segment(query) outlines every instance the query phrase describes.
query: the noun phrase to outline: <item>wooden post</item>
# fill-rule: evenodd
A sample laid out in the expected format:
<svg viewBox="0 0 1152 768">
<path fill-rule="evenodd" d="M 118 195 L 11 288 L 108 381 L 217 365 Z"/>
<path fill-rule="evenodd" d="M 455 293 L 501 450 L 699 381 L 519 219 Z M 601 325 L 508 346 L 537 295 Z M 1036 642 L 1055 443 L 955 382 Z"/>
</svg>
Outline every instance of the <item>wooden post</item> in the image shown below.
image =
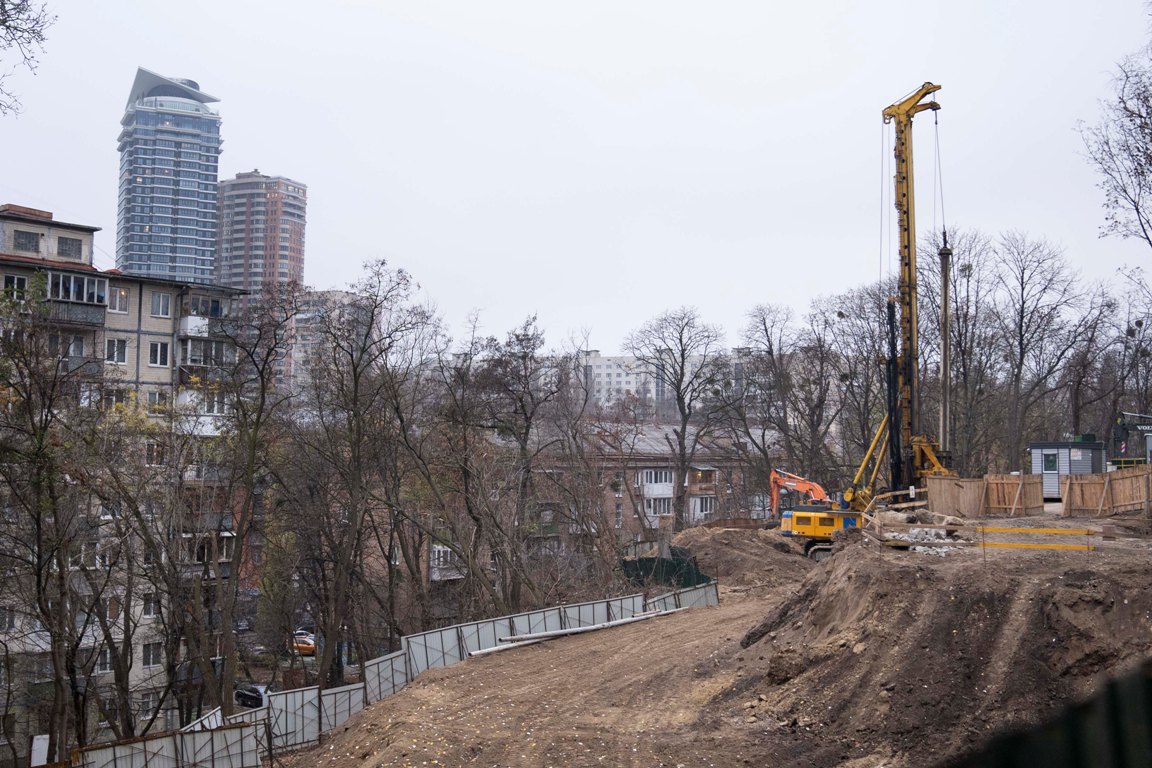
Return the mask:
<svg viewBox="0 0 1152 768">
<path fill-rule="evenodd" d="M 1070 504 L 1071 476 L 1067 475 L 1061 479 L 1060 483 L 1062 487 L 1061 492 L 1061 496 L 1062 516 L 1066 517 L 1070 516 Z"/>
<path fill-rule="evenodd" d="M 977 514 L 980 519 L 983 519 L 987 518 L 989 509 L 988 498 L 990 491 L 987 475 L 985 475 L 983 479 L 980 507 Z"/>
<path fill-rule="evenodd" d="M 1108 495 L 1110 491 L 1110 486 L 1111 476 L 1110 473 L 1105 475 L 1104 485 L 1101 491 L 1100 498 L 1096 514 L 1097 517 L 1101 517 L 1105 499 Z"/>
<path fill-rule="evenodd" d="M 1024 476 L 1022 474 L 1017 476 L 1018 478 L 1018 484 L 1016 493 L 1009 512 L 1009 517 L 1014 517 L 1017 505 L 1021 496 L 1024 482 L 1023 480 Z"/>
</svg>

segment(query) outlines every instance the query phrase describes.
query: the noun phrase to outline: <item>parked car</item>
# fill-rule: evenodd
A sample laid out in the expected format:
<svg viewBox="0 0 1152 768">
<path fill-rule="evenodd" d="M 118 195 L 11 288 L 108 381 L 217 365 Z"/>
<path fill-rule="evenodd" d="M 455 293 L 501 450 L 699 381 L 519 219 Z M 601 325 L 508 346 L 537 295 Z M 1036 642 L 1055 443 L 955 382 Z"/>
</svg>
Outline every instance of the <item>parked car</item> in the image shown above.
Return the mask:
<svg viewBox="0 0 1152 768">
<path fill-rule="evenodd" d="M 275 690 L 268 684 L 256 683 L 249 681 L 236 681 L 234 689 L 234 701 L 239 705 L 252 708 L 264 706 L 268 703 L 267 695 Z"/>
<path fill-rule="evenodd" d="M 316 652 L 316 646 L 315 637 L 309 633 L 298 631 L 288 640 L 288 650 L 293 653 L 303 656 L 314 656 Z"/>
</svg>

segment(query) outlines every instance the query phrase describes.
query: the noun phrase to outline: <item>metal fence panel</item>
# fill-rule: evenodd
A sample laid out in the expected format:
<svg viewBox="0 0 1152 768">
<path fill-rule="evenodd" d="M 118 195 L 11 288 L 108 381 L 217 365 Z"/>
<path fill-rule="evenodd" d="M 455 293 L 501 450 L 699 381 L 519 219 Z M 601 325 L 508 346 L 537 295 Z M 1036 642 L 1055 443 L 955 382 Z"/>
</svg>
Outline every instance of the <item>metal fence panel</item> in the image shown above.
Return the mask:
<svg viewBox="0 0 1152 768">
<path fill-rule="evenodd" d="M 548 631 L 554 631 L 564 629 L 564 614 L 560 608 L 550 608 L 514 615 L 509 618 L 515 635 L 530 634 Z"/>
<path fill-rule="evenodd" d="M 571 628 L 601 624 L 609 621 L 609 605 L 607 601 L 598 601 L 562 606 L 566 628 Z"/>
<path fill-rule="evenodd" d="M 225 723 L 219 707 L 210 711 L 198 719 L 193 721 L 179 730 L 182 732 L 187 732 L 211 729 L 220 727 Z"/>
<path fill-rule="evenodd" d="M 652 598 L 645 603 L 645 611 L 657 611 L 670 610 L 678 608 L 700 607 L 719 604 L 717 583 L 713 581 L 703 585 L 679 590 Z"/>
<path fill-rule="evenodd" d="M 314 744 L 319 740 L 319 688 L 309 687 L 273 693 L 268 696 L 269 716 L 272 732 L 272 750 L 276 751 Z"/>
<path fill-rule="evenodd" d="M 500 618 L 490 620 L 474 622 L 468 624 L 460 625 L 460 634 L 464 647 L 465 654 L 476 651 L 499 646 L 498 637 L 509 634 L 510 627 L 507 619 Z"/>
<path fill-rule="evenodd" d="M 244 726 L 242 727 L 222 727 L 218 729 L 179 733 L 175 735 L 179 742 L 182 768 L 260 768 L 261 763 L 256 734 L 256 726 Z"/>
<path fill-rule="evenodd" d="M 269 722 L 270 712 L 269 707 L 266 705 L 261 707 L 240 711 L 224 718 L 227 724 L 239 724 L 244 723 L 253 725 L 259 754 L 268 756 L 270 744 L 268 744 Z"/>
<path fill-rule="evenodd" d="M 355 684 L 322 691 L 320 695 L 321 723 L 321 732 L 326 732 L 334 729 L 345 722 L 354 714 L 364 709 L 366 705 L 366 688 L 364 684 Z"/>
<path fill-rule="evenodd" d="M 444 667 L 459 662 L 465 657 L 456 626 L 404 637 L 404 641 L 409 657 L 409 668 L 413 677 L 428 669 Z"/>
<path fill-rule="evenodd" d="M 408 656 L 406 651 L 400 651 L 392 654 L 365 662 L 362 666 L 363 676 L 366 688 L 366 698 L 369 703 L 378 701 L 387 696 L 395 694 L 407 684 L 409 680 L 407 661 Z"/>
<path fill-rule="evenodd" d="M 634 615 L 644 612 L 645 608 L 644 598 L 642 594 L 636 594 L 617 598 L 613 598 L 606 601 L 611 615 L 611 620 L 616 620 L 625 618 L 629 618 Z"/>
<path fill-rule="evenodd" d="M 179 768 L 180 764 L 176 739 L 172 733 L 160 736 L 150 737 L 123 743 L 93 747 L 82 750 L 76 756 L 78 768 Z"/>
</svg>

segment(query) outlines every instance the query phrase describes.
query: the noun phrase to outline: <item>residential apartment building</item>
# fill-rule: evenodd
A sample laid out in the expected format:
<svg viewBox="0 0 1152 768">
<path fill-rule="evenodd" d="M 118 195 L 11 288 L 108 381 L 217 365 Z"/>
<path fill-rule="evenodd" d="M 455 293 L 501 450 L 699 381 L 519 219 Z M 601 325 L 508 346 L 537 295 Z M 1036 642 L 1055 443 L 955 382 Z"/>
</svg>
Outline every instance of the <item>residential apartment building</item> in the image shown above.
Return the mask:
<svg viewBox="0 0 1152 768">
<path fill-rule="evenodd" d="M 304 271 L 307 186 L 282 176 L 269 176 L 254 170 L 219 183 L 219 233 L 216 256 L 216 283 L 245 291 L 254 297 L 290 283 L 302 284 Z"/>
<path fill-rule="evenodd" d="M 652 370 L 633 356 L 629 355 L 606 356 L 595 350 L 584 350 L 579 361 L 582 382 L 591 400 L 602 406 L 607 406 L 630 397 L 654 403 L 664 401 L 668 396 L 666 383 L 659 371 Z"/>
<path fill-rule="evenodd" d="M 184 449 L 218 433 L 224 404 L 213 384 L 231 352 L 222 327 L 239 292 L 209 285 L 98 270 L 92 262 L 94 227 L 57 221 L 49 212 L 9 204 L 0 206 L 0 275 L 7 303 L 5 341 L 16 343 L 25 314 L 48 343 L 34 351 L 56 366 L 43 368 L 45 377 L 64 384 L 53 391 L 51 413 L 58 417 L 121 413 L 146 425 L 147 443 L 122 447 L 127 481 L 156 485 L 156 495 L 201 496 L 210 480 L 195 457 L 184 460 L 179 478 L 172 475 L 175 434 L 182 435 Z M 53 676 L 51 651 L 66 629 L 91 692 L 89 729 L 92 740 L 108 737 L 108 719 L 116 710 L 103 695 L 115 675 L 128 676 L 134 717 L 158 731 L 179 724 L 171 691 L 172 666 L 183 663 L 165 643 L 163 586 L 148 576 L 148 553 L 120 522 L 126 511 L 106 498 L 103 479 L 86 476 L 90 468 L 80 461 L 64 479 L 74 517 L 53 541 L 69 574 L 63 582 L 74 596 L 89 595 L 92 603 L 73 609 L 75 628 L 45 627 L 45 604 L 38 605 L 20 586 L 27 557 L 11 551 L 14 543 L 23 544 L 29 506 L 9 477 L 0 492 L 0 555 L 6 571 L 6 591 L 0 598 L 0 643 L 8 666 L 1 738 L 23 748 L 29 735 L 53 729 L 44 719 Z M 205 558 L 229 555 L 228 509 L 217 507 L 213 515 L 156 518 L 158 540 L 171 546 L 163 556 L 185 558 L 189 578 L 200 578 Z M 0 397 L 9 417 L 19 413 L 19 394 L 0 383 Z M 19 446 L 19 419 L 8 418 L 2 431 L 7 447 Z M 132 573 L 123 559 L 134 547 L 139 558 Z M 151 505 L 153 496 L 140 494 L 141 504 Z M 52 525 L 64 525 L 55 512 Z"/>
<path fill-rule="evenodd" d="M 118 139 L 120 163 L 116 250 L 116 266 L 125 273 L 186 282 L 212 283 L 215 277 L 214 263 L 217 237 L 217 200 L 218 160 L 221 150 L 220 115 L 208 105 L 219 100 L 203 91 L 194 80 L 165 77 L 139 67 L 131 88 Z"/>
</svg>

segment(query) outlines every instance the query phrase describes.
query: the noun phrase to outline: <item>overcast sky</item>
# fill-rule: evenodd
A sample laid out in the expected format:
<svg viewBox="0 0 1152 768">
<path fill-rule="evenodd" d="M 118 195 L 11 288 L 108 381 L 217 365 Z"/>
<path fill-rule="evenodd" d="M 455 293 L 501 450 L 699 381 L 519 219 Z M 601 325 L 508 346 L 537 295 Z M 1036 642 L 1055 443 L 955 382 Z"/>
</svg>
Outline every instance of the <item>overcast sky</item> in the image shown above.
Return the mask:
<svg viewBox="0 0 1152 768">
<path fill-rule="evenodd" d="M 221 179 L 252 169 L 305 182 L 309 190 L 305 281 L 317 288 L 342 287 L 358 277 L 363 261 L 382 257 L 412 273 L 457 336 L 475 310 L 485 333 L 501 336 L 534 313 L 553 347 L 587 336 L 587 346 L 613 354 L 627 333 L 666 309 L 691 304 L 736 342 L 746 314 L 756 303 L 787 303 L 803 311 L 812 299 L 878 279 L 888 262 L 883 225 L 891 195 L 880 112 L 926 80 L 940 83 L 939 136 L 945 209 L 950 227 L 1023 231 L 1061 246 L 1087 277 L 1103 277 L 1148 257 L 1138 243 L 1098 238 L 1101 198 L 1077 131 L 1078 120 L 1095 121 L 1117 61 L 1148 41 L 1148 7 L 1139 0 L 1027 2 L 594 2 L 382 2 L 48 0 L 57 15 L 37 76 L 19 73 L 8 83 L 22 95 L 23 115 L 0 119 L 0 200 L 52 210 L 62 220 L 97 225 L 98 265 L 114 266 L 119 123 L 137 66 L 198 81 L 222 114 Z M 932 178 L 936 130 L 928 112 L 916 120 L 919 231 L 933 226 Z"/>
</svg>

